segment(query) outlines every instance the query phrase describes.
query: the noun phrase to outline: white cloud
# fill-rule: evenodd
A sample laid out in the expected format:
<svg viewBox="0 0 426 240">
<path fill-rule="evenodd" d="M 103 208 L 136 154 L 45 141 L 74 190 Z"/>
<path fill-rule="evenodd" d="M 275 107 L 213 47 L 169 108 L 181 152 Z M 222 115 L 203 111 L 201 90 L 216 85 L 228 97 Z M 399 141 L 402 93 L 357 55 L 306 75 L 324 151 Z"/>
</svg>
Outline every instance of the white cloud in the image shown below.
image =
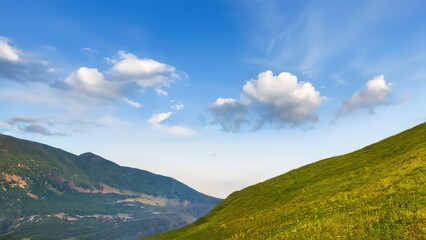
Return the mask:
<svg viewBox="0 0 426 240">
<path fill-rule="evenodd" d="M 112 102 L 118 100 L 122 101 L 124 97 L 109 99 L 102 97 L 94 96 L 85 92 L 71 90 L 66 88 L 54 87 L 41 83 L 28 83 L 19 88 L 13 87 L 8 87 L 0 88 L 0 100 L 5 103 L 17 104 L 42 110 L 41 111 L 55 113 L 59 116 L 59 120 L 53 122 L 47 119 L 52 117 L 51 115 L 44 118 L 25 116 L 20 116 L 11 118 L 7 121 L 12 124 L 24 127 L 32 123 L 44 126 L 49 129 L 52 123 L 60 125 L 59 132 L 50 131 L 54 134 L 69 133 L 77 131 L 86 131 L 92 128 L 102 127 L 115 128 L 127 125 L 127 123 L 121 120 L 115 120 L 114 116 L 104 119 L 103 116 L 108 113 L 108 109 L 107 105 Z M 25 131 L 21 128 L 15 127 L 13 131 Z"/>
<path fill-rule="evenodd" d="M 151 117 L 148 121 L 149 123 L 154 124 L 154 125 L 159 124 L 163 121 L 169 118 L 172 114 L 172 112 L 163 112 L 165 113 L 153 114 Z"/>
<path fill-rule="evenodd" d="M 163 112 L 165 113 L 153 114 L 149 120 L 148 118 L 148 123 L 149 123 L 157 130 L 171 134 L 183 137 L 186 137 L 195 135 L 195 133 L 193 130 L 183 126 L 175 125 L 165 125 L 161 123 L 164 121 L 169 118 L 174 114 L 171 112 Z"/>
<path fill-rule="evenodd" d="M 65 117 L 63 122 L 79 122 L 74 119 L 91 118 L 101 115 L 105 112 L 104 108 L 118 101 L 122 101 L 133 107 L 138 108 L 143 107 L 140 103 L 127 98 L 126 93 L 131 85 L 135 83 L 143 87 L 154 86 L 157 94 L 166 96 L 168 93 L 162 89 L 181 77 L 184 77 L 184 73 L 177 73 L 174 67 L 154 60 L 145 58 L 141 59 L 132 54 L 121 51 L 114 57 L 107 60 L 113 65 L 106 71 L 101 71 L 96 68 L 82 67 L 70 73 L 64 78 L 56 81 L 58 69 L 42 59 L 36 59 L 37 55 L 22 51 L 11 46 L 8 39 L 0 37 L 0 80 L 9 80 L 24 83 L 18 87 L 5 87 L 0 90 L 0 99 L 6 102 L 17 103 L 40 108 L 46 111 L 54 111 Z M 9 126 L 15 126 L 15 131 L 29 131 L 47 135 L 61 134 L 50 130 L 51 126 L 46 121 L 21 117 L 10 120 L 13 124 L 3 123 Z M 182 126 L 174 125 L 165 125 L 159 122 L 153 124 L 159 130 L 182 136 L 194 134 L 192 130 Z M 183 104 L 176 104 L 172 107 L 176 113 L 183 108 Z M 102 126 L 94 120 L 84 125 L 97 126 Z M 97 52 L 93 49 L 85 48 L 81 51 L 90 52 Z M 70 127 L 60 125 L 70 131 Z"/>
<path fill-rule="evenodd" d="M 107 62 L 114 64 L 108 72 L 114 79 L 129 82 L 135 82 L 139 85 L 143 87 L 148 87 L 158 85 L 169 85 L 174 79 L 178 79 L 179 75 L 176 71 L 175 67 L 162 63 L 152 59 L 144 58 L 141 59 L 134 55 L 130 53 L 123 51 L 119 51 L 115 57 L 111 58 L 106 58 Z"/>
<path fill-rule="evenodd" d="M 173 105 L 172 108 L 177 111 L 179 111 L 183 109 L 184 109 L 184 104 L 178 103 L 177 103 Z"/>
<path fill-rule="evenodd" d="M 82 48 L 82 51 L 89 53 L 96 53 L 99 52 L 95 49 L 90 48 L 88 47 L 84 47 L 86 48 Z"/>
<path fill-rule="evenodd" d="M 124 98 L 125 102 L 129 105 L 136 108 L 140 108 L 141 106 L 141 104 L 137 102 L 131 100 L 127 98 Z"/>
<path fill-rule="evenodd" d="M 156 86 L 155 91 L 158 96 L 168 96 L 168 92 L 165 91 L 158 87 L 157 88 Z"/>
<path fill-rule="evenodd" d="M 261 115 L 263 115 L 261 121 L 268 122 L 276 122 L 280 125 L 292 124 L 297 125 L 305 121 L 317 122 L 318 118 L 315 112 L 316 108 L 320 106 L 324 99 L 311 83 L 307 82 L 298 82 L 297 77 L 287 72 L 283 72 L 276 76 L 274 75 L 272 71 L 267 71 L 259 74 L 257 79 L 248 81 L 243 87 L 243 100 L 248 102 L 248 104 L 259 104 L 265 107 L 262 111 Z"/>
<path fill-rule="evenodd" d="M 17 49 L 13 47 L 8 44 L 9 40 L 7 38 L 1 37 L 0 38 L 0 60 L 3 60 L 11 62 L 17 62 L 20 60 L 19 53 Z"/>
<path fill-rule="evenodd" d="M 37 81 L 42 82 L 48 82 L 53 79 L 50 73 L 49 75 L 49 62 L 44 60 L 36 59 L 33 54 L 24 54 L 18 49 L 9 45 L 9 39 L 0 36 L 0 79 L 10 80 L 22 83 L 35 82 Z"/>
<path fill-rule="evenodd" d="M 49 73 L 53 73 L 58 71 L 58 69 L 56 68 L 48 68 L 47 71 Z"/>
<path fill-rule="evenodd" d="M 322 103 L 325 98 L 317 91 L 311 83 L 307 82 L 298 82 L 297 77 L 287 72 L 283 72 L 278 75 L 274 75 L 272 71 L 267 71 L 259 74 L 257 79 L 253 79 L 245 83 L 240 100 L 232 99 L 218 98 L 212 105 L 209 110 L 213 117 L 212 124 L 220 124 L 225 131 L 239 131 L 241 124 L 250 122 L 251 112 L 257 118 L 252 129 L 255 130 L 262 128 L 267 123 L 280 127 L 287 125 L 296 126 L 306 122 L 316 122 L 318 118 L 315 111 Z"/>
<path fill-rule="evenodd" d="M 103 74 L 99 72 L 96 68 L 81 67 L 76 71 L 72 73 L 65 79 L 65 83 L 73 89 L 84 93 L 98 97 L 102 97 L 111 98 L 116 97 L 118 93 L 118 89 L 116 85 L 105 80 Z"/>
<path fill-rule="evenodd" d="M 374 109 L 379 106 L 385 106 L 391 104 L 390 96 L 391 97 L 392 84 L 386 82 L 383 74 L 375 77 L 366 83 L 364 87 L 359 91 L 355 92 L 351 97 L 343 102 L 341 107 L 335 111 L 335 117 L 334 121 L 341 117 L 349 114 L 359 108 L 365 108 L 370 113 L 374 113 Z"/>
</svg>

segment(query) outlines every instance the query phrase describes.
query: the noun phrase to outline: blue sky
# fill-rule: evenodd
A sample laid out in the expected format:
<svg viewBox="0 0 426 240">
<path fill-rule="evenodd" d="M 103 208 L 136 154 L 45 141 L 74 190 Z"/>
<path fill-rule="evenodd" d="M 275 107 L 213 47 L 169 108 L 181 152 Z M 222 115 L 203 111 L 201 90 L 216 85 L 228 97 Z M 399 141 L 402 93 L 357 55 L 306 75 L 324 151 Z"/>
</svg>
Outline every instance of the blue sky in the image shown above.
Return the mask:
<svg viewBox="0 0 426 240">
<path fill-rule="evenodd" d="M 56 146 L 77 154 L 90 151 L 122 164 L 171 176 L 207 194 L 224 197 L 232 192 L 319 159 L 354 150 L 413 126 L 426 120 L 426 21 L 424 1 L 252 1 L 22 1 L 0 0 L 0 132 Z"/>
</svg>

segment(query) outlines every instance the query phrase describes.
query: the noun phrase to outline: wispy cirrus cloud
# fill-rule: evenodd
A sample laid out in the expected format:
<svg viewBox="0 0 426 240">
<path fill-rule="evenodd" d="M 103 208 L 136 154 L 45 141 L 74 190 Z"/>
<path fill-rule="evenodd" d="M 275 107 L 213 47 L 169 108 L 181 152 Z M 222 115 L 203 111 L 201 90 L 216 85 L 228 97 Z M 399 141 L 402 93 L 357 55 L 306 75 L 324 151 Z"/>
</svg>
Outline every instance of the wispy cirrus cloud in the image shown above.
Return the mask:
<svg viewBox="0 0 426 240">
<path fill-rule="evenodd" d="M 158 87 L 157 88 L 156 86 L 155 91 L 158 96 L 168 96 L 168 92 L 164 91 L 162 88 Z"/>
<path fill-rule="evenodd" d="M 66 136 L 66 134 L 62 133 L 57 133 L 52 132 L 45 127 L 37 124 L 29 124 L 31 125 L 24 126 L 21 128 L 20 129 L 25 132 L 40 134 L 46 136 Z"/>
<path fill-rule="evenodd" d="M 140 108 L 142 105 L 139 103 L 131 100 L 127 98 L 124 98 L 124 101 L 129 105 L 136 108 Z"/>
<path fill-rule="evenodd" d="M 81 49 L 83 52 L 91 54 L 96 53 L 98 53 L 98 50 L 87 47 L 85 47 Z"/>
<path fill-rule="evenodd" d="M 12 129 L 19 131 L 38 134 L 46 136 L 66 136 L 66 134 L 58 132 L 53 132 L 46 127 L 41 124 L 47 124 L 48 120 L 45 118 L 38 117 L 32 116 L 15 116 L 2 123 L 3 127 L 3 128 Z"/>
<path fill-rule="evenodd" d="M 40 121 L 41 119 L 40 117 L 28 116 L 16 116 L 14 117 L 13 117 L 8 120 L 7 119 L 7 124 L 12 125 L 14 125 L 18 123 L 35 123 Z"/>
<path fill-rule="evenodd" d="M 242 8 L 244 13 L 248 15 L 252 23 L 248 31 L 249 39 L 252 39 L 254 52 L 248 62 L 263 66 L 279 68 L 285 66 L 293 71 L 297 71 L 306 76 L 317 76 L 332 69 L 341 68 L 340 63 L 346 62 L 348 66 L 353 57 L 377 43 L 371 39 L 378 33 L 377 29 L 382 22 L 386 22 L 386 18 L 390 16 L 387 10 L 395 10 L 396 1 L 386 4 L 382 1 L 364 2 L 357 2 L 349 8 L 347 2 L 336 2 L 332 4 L 324 4 L 320 1 L 307 4 L 301 4 L 293 9 L 293 14 L 283 14 L 281 9 L 285 9 L 288 2 L 271 0 L 273 1 L 257 1 L 244 5 L 238 4 L 236 8 Z M 335 21 L 336 17 L 340 21 Z"/>
<path fill-rule="evenodd" d="M 12 134 L 22 132 L 42 135 L 45 136 L 71 136 L 78 133 L 94 131 L 100 128 L 116 129 L 120 128 L 121 129 L 130 126 L 128 122 L 115 116 L 106 114 L 101 116 L 97 115 L 87 115 L 83 118 L 80 116 L 50 116 L 52 115 L 41 116 L 21 115 L 12 117 L 4 121 L 0 121 L 0 131 L 6 131 Z"/>
<path fill-rule="evenodd" d="M 11 45 L 10 40 L 7 38 L 0 36 L 0 79 L 4 79 L 21 83 L 36 82 L 48 82 L 52 81 L 53 77 L 49 69 L 51 68 L 49 62 L 44 60 L 35 59 L 32 57 L 27 57 L 22 51 L 15 47 Z"/>
</svg>

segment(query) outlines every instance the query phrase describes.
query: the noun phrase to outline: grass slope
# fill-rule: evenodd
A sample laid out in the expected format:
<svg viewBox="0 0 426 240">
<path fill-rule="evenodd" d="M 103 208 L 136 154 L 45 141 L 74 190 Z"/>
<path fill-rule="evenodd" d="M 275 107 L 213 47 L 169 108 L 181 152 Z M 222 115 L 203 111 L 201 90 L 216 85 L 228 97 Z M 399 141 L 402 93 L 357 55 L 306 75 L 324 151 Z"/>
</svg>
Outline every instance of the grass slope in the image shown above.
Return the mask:
<svg viewBox="0 0 426 240">
<path fill-rule="evenodd" d="M 146 239 L 340 239 L 426 239 L 426 123 L 352 153 L 323 160 L 300 168 L 232 194 L 203 218 L 188 226 L 178 230 L 155 236 Z"/>
</svg>

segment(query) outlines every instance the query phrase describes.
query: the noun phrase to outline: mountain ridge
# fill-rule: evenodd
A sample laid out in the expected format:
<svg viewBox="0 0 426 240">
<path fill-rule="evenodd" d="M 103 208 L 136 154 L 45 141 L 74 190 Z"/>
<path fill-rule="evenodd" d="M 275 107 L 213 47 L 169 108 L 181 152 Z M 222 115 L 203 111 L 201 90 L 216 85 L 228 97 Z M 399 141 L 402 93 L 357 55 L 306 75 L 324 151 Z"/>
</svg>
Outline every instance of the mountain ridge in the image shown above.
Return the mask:
<svg viewBox="0 0 426 240">
<path fill-rule="evenodd" d="M 170 177 L 155 174 L 145 170 L 121 166 L 93 153 L 85 153 L 76 155 L 48 145 L 21 139 L 6 135 L 0 134 L 0 198 L 2 202 L 0 206 L 0 238 L 14 238 L 31 237 L 37 239 L 50 239 L 78 237 L 91 239 L 100 236 L 104 239 L 131 239 L 176 228 L 187 224 L 206 214 L 220 199 L 205 195 Z M 48 227 L 53 224 L 57 226 L 54 231 Z"/>
</svg>

